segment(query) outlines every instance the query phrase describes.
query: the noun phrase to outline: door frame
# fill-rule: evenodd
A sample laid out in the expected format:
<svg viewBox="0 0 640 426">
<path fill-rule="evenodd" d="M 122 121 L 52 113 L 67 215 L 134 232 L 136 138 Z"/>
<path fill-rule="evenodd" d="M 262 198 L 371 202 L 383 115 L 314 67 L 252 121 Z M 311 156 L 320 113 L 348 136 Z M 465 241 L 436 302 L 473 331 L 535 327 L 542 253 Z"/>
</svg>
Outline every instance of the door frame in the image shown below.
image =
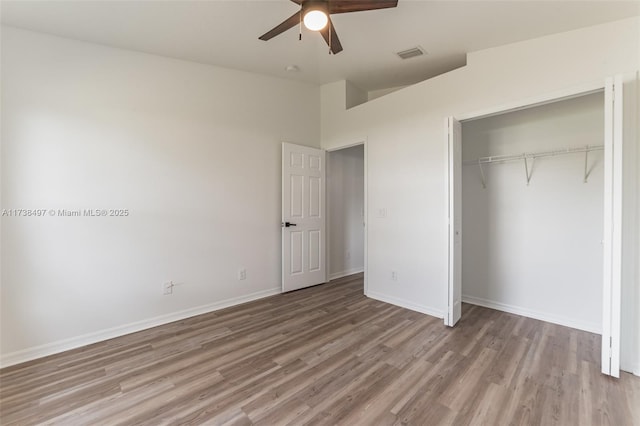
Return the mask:
<svg viewBox="0 0 640 426">
<path fill-rule="evenodd" d="M 364 295 L 368 296 L 368 153 L 368 138 L 366 137 L 356 142 L 349 142 L 335 145 L 330 148 L 324 148 L 328 154 L 332 152 L 338 151 L 356 146 L 362 145 L 364 149 L 364 218 L 364 275 L 363 279 L 364 285 Z M 324 216 L 328 218 L 326 225 L 326 276 L 330 277 L 330 232 L 331 226 L 328 214 L 329 204 L 327 195 L 325 206 L 326 210 Z M 327 154 L 326 161 L 328 170 L 328 161 L 329 156 Z"/>
<path fill-rule="evenodd" d="M 461 319 L 462 297 L 462 257 L 461 253 L 462 247 L 461 216 L 462 212 L 461 193 L 456 195 L 455 190 L 455 181 L 454 176 L 459 176 L 461 185 L 462 163 L 461 159 L 462 153 L 462 141 L 461 122 L 451 115 L 445 119 L 445 133 L 447 137 L 447 147 L 446 151 L 447 157 L 447 234 L 448 248 L 447 252 L 448 264 L 447 312 L 444 316 L 445 325 L 452 327 Z M 456 157 L 456 146 L 458 146 L 460 159 Z"/>
<path fill-rule="evenodd" d="M 604 113 L 605 131 L 604 139 L 605 153 L 605 180 L 603 246 L 603 278 L 602 283 L 603 301 L 601 363 L 601 370 L 603 374 L 619 378 L 620 346 L 621 284 L 622 268 L 621 261 L 622 231 L 621 227 L 623 194 L 622 187 L 622 153 L 623 148 L 622 121 L 622 99 L 623 79 L 621 74 L 614 77 L 528 98 L 470 113 L 450 116 L 460 122 L 470 121 L 561 101 L 596 93 L 603 92 L 605 97 L 605 109 Z M 449 129 L 445 133 L 446 155 L 445 180 L 446 184 L 445 217 L 448 224 L 450 213 L 450 190 L 451 186 L 449 164 Z M 453 260 L 449 255 L 447 266 L 447 283 L 446 294 L 449 294 L 453 284 L 450 273 Z M 444 322 L 446 326 L 452 307 L 448 299 Z M 448 246 L 448 254 L 452 251 L 448 225 L 446 239 Z M 613 99 L 609 97 L 615 87 L 617 103 L 613 103 Z M 614 146 L 621 147 L 614 152 Z"/>
<path fill-rule="evenodd" d="M 622 153 L 624 149 L 623 130 L 623 80 L 621 74 L 611 78 L 607 78 L 605 82 L 605 171 L 605 193 L 604 197 L 605 205 L 604 216 L 605 220 L 604 237 L 603 310 L 601 366 L 602 373 L 615 377 L 619 377 L 620 371 L 621 297 L 622 267 L 622 229 L 623 207 L 623 158 Z M 604 349 L 607 341 L 608 351 Z"/>
</svg>

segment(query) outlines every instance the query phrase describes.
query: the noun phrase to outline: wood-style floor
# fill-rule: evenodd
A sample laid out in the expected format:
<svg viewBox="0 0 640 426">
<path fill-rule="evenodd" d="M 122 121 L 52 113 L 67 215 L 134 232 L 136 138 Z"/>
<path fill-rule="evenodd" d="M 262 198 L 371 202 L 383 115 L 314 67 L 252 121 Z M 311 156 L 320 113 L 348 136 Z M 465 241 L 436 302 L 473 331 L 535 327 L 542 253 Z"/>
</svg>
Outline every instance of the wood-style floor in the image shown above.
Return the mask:
<svg viewBox="0 0 640 426">
<path fill-rule="evenodd" d="M 380 425 L 390 424 L 425 425 L 640 425 L 640 379 L 625 373 L 618 381 L 599 373 L 599 336 L 481 307 L 465 305 L 462 321 L 452 330 L 443 326 L 442 320 L 363 297 L 362 277 L 357 275 L 328 284 L 262 300 L 207 314 L 5 369 L 0 371 L 1 425 L 60 424 L 64 425 L 167 424 L 299 425 L 308 424 Z"/>
</svg>

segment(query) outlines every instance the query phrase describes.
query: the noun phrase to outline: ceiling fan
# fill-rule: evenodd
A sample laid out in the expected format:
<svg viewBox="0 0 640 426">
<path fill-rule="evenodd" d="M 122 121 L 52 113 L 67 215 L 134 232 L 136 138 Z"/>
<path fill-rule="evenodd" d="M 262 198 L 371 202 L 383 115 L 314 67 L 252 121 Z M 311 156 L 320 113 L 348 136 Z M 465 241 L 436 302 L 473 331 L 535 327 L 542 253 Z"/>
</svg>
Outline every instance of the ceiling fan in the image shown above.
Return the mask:
<svg viewBox="0 0 640 426">
<path fill-rule="evenodd" d="M 345 13 L 390 8 L 397 7 L 398 0 L 289 0 L 301 6 L 301 10 L 258 38 L 266 41 L 278 35 L 295 26 L 304 24 L 308 29 L 320 32 L 327 43 L 331 53 L 336 54 L 343 50 L 343 48 L 338 37 L 330 17 L 331 14 Z M 301 32 L 299 36 L 301 40 Z"/>
</svg>

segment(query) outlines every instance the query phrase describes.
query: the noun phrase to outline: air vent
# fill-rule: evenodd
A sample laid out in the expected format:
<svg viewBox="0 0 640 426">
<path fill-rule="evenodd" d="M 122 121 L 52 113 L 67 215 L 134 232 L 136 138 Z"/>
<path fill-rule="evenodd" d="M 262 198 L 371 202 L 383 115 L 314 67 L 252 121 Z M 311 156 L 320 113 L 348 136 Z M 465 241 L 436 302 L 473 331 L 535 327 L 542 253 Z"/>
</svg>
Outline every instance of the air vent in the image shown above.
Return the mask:
<svg viewBox="0 0 640 426">
<path fill-rule="evenodd" d="M 418 47 L 414 47 L 414 48 L 409 49 L 399 52 L 397 52 L 397 55 L 403 60 L 423 55 L 425 53 L 422 48 Z"/>
</svg>

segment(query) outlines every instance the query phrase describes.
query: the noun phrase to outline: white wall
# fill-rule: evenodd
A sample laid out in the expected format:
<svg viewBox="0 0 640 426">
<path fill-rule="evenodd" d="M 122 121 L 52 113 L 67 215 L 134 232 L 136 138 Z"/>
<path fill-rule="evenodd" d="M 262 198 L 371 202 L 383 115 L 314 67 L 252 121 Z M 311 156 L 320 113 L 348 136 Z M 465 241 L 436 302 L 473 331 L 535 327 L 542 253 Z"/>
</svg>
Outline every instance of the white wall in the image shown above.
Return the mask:
<svg viewBox="0 0 640 426">
<path fill-rule="evenodd" d="M 555 95 L 604 81 L 605 77 L 625 73 L 625 160 L 624 204 L 626 219 L 624 226 L 623 292 L 627 298 L 623 304 L 622 366 L 627 369 L 640 365 L 640 327 L 634 313 L 640 306 L 628 303 L 639 290 L 637 233 L 640 226 L 640 217 L 636 208 L 638 157 L 635 153 L 638 142 L 636 69 L 640 68 L 640 18 L 634 18 L 499 47 L 469 54 L 466 66 L 345 111 L 345 81 L 328 84 L 321 88 L 322 146 L 329 149 L 367 139 L 368 225 L 368 295 L 441 317 L 446 312 L 447 257 L 446 150 L 444 126 L 445 117 L 470 115 L 509 104 Z M 376 217 L 381 208 L 386 208 L 387 217 Z M 397 282 L 391 279 L 391 270 L 399 271 Z"/>
<path fill-rule="evenodd" d="M 329 274 L 330 280 L 363 271 L 364 263 L 364 144 L 352 147 L 327 153 L 328 163 L 327 183 L 328 213 Z"/>
<path fill-rule="evenodd" d="M 389 94 L 399 90 L 408 86 L 397 86 L 395 87 L 394 87 L 382 89 L 370 91 L 368 93 L 368 99 L 366 100 L 370 101 Z"/>
<path fill-rule="evenodd" d="M 319 146 L 319 88 L 310 85 L 68 40 L 5 27 L 2 31 L 2 209 L 129 209 L 129 217 L 2 217 L 1 354 L 4 365 L 238 302 L 280 292 L 280 142 L 286 141 L 313 146 Z M 161 296 L 161 284 L 171 279 L 178 283 L 172 296 Z M 237 269 L 247 268 L 247 280 L 237 281 Z"/>
<path fill-rule="evenodd" d="M 526 174 L 523 161 L 483 165 L 486 189 L 482 187 L 480 170 L 477 164 L 463 165 L 462 181 L 462 271 L 463 301 L 500 309 L 594 332 L 601 333 L 603 255 L 601 242 L 603 238 L 603 150 L 588 153 L 589 182 L 584 183 L 584 153 L 540 158 L 529 164 L 532 168 L 530 184 L 526 185 Z M 466 122 L 462 124 L 463 164 L 485 156 L 531 153 L 581 147 L 603 145 L 604 125 L 604 99 L 603 92 L 555 103 Z"/>
<path fill-rule="evenodd" d="M 368 93 L 356 86 L 352 82 L 345 82 L 346 86 L 346 90 L 345 99 L 346 108 L 351 108 L 361 104 L 367 102 L 368 98 Z"/>
</svg>

